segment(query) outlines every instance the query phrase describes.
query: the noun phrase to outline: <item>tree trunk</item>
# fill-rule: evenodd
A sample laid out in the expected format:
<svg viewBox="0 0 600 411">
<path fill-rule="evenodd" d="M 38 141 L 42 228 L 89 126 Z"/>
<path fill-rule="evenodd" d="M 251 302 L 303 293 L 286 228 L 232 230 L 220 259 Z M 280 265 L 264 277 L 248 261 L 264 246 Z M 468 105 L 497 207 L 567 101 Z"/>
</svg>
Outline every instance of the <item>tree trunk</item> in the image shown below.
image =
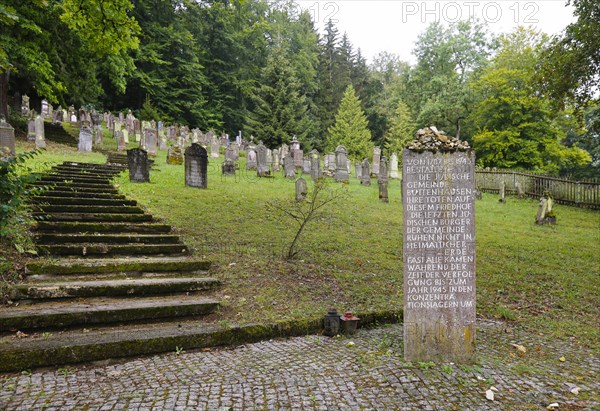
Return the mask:
<svg viewBox="0 0 600 411">
<path fill-rule="evenodd" d="M 8 72 L 4 71 L 0 71 L 0 117 L 5 117 L 3 118 L 8 119 Z"/>
</svg>

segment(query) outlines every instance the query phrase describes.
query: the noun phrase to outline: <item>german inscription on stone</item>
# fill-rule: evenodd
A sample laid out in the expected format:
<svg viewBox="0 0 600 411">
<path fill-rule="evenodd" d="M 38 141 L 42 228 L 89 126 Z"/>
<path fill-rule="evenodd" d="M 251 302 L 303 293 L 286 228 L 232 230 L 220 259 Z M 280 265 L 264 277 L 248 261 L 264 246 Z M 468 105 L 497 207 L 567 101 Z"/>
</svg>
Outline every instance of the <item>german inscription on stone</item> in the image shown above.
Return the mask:
<svg viewBox="0 0 600 411">
<path fill-rule="evenodd" d="M 474 153 L 470 151 L 433 152 L 404 150 L 402 164 L 403 168 L 402 181 L 404 224 L 403 258 L 404 262 L 404 317 L 405 361 L 470 362 L 475 350 L 475 321 L 476 317 L 475 260 Z"/>
</svg>

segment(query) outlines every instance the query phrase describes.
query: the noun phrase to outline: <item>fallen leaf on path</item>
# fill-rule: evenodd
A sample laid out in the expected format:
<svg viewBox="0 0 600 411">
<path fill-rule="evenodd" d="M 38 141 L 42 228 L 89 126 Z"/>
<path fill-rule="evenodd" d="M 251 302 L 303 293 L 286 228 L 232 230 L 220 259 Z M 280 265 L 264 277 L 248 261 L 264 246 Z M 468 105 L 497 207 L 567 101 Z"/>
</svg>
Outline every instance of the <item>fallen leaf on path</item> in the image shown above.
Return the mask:
<svg viewBox="0 0 600 411">
<path fill-rule="evenodd" d="M 526 353 L 527 350 L 523 345 L 515 344 L 513 342 L 512 346 L 517 349 L 518 352 L 522 353 Z"/>
</svg>

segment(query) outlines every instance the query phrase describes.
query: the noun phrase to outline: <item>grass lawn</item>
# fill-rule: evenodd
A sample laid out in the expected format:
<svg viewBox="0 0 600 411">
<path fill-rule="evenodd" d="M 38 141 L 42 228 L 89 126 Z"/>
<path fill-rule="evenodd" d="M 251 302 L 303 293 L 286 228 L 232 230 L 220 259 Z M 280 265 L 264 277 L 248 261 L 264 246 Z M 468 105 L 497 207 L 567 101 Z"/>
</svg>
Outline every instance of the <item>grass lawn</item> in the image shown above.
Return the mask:
<svg viewBox="0 0 600 411">
<path fill-rule="evenodd" d="M 329 306 L 358 312 L 402 309 L 402 209 L 399 180 L 389 180 L 389 204 L 379 203 L 377 183 L 365 188 L 352 176 L 347 189 L 347 197 L 328 208 L 323 216 L 309 225 L 299 243 L 300 254 L 296 260 L 287 263 L 282 257 L 296 232 L 293 221 L 278 220 L 267 211 L 267 201 L 294 198 L 294 181 L 285 180 L 279 172 L 274 178 L 258 179 L 255 172 L 246 172 L 243 158 L 238 176 L 223 178 L 220 172 L 221 159 L 209 159 L 208 190 L 184 187 L 184 166 L 167 165 L 164 151 L 156 159 L 149 184 L 130 183 L 126 172 L 115 180 L 121 191 L 138 202 L 157 218 L 173 226 L 196 256 L 203 256 L 213 262 L 212 274 L 225 282 L 220 293 L 225 302 L 218 319 L 238 323 L 323 316 Z M 477 269 L 477 311 L 479 316 L 515 321 L 536 331 L 575 340 L 600 349 L 600 212 L 556 205 L 557 226 L 538 226 L 534 224 L 538 201 L 508 198 L 506 204 L 499 203 L 495 195 L 485 194 L 476 204 Z M 48 150 L 35 160 L 36 165 L 67 161 L 104 162 L 104 155 L 77 153 L 76 149 L 49 143 Z M 17 147 L 21 152 L 30 149 L 31 143 L 19 141 Z M 330 188 L 335 190 L 342 186 L 332 181 Z M 310 176 L 304 176 L 311 188 Z"/>
</svg>

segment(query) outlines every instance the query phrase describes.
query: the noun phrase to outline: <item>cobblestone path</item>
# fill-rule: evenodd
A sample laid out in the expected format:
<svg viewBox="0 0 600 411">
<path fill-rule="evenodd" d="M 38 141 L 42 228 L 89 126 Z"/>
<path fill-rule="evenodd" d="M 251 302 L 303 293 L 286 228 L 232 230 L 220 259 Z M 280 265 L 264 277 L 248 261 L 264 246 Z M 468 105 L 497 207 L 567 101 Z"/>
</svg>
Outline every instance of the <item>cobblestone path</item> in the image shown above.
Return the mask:
<svg viewBox="0 0 600 411">
<path fill-rule="evenodd" d="M 326 338 L 317 335 L 256 343 L 235 348 L 173 353 L 123 361 L 109 365 L 89 364 L 83 366 L 0 375 L 0 410 L 277 410 L 559 410 L 600 410 L 600 364 L 598 352 L 580 347 L 576 341 L 558 341 L 518 329 L 510 330 L 505 324 L 478 323 L 478 358 L 475 365 L 461 366 L 453 364 L 405 363 L 402 358 L 402 325 L 395 325 L 360 331 L 352 337 Z M 527 351 L 521 352 L 511 344 L 521 344 Z M 486 392 L 494 393 L 494 400 L 486 399 Z M 558 408 L 547 407 L 558 403 Z"/>
</svg>

